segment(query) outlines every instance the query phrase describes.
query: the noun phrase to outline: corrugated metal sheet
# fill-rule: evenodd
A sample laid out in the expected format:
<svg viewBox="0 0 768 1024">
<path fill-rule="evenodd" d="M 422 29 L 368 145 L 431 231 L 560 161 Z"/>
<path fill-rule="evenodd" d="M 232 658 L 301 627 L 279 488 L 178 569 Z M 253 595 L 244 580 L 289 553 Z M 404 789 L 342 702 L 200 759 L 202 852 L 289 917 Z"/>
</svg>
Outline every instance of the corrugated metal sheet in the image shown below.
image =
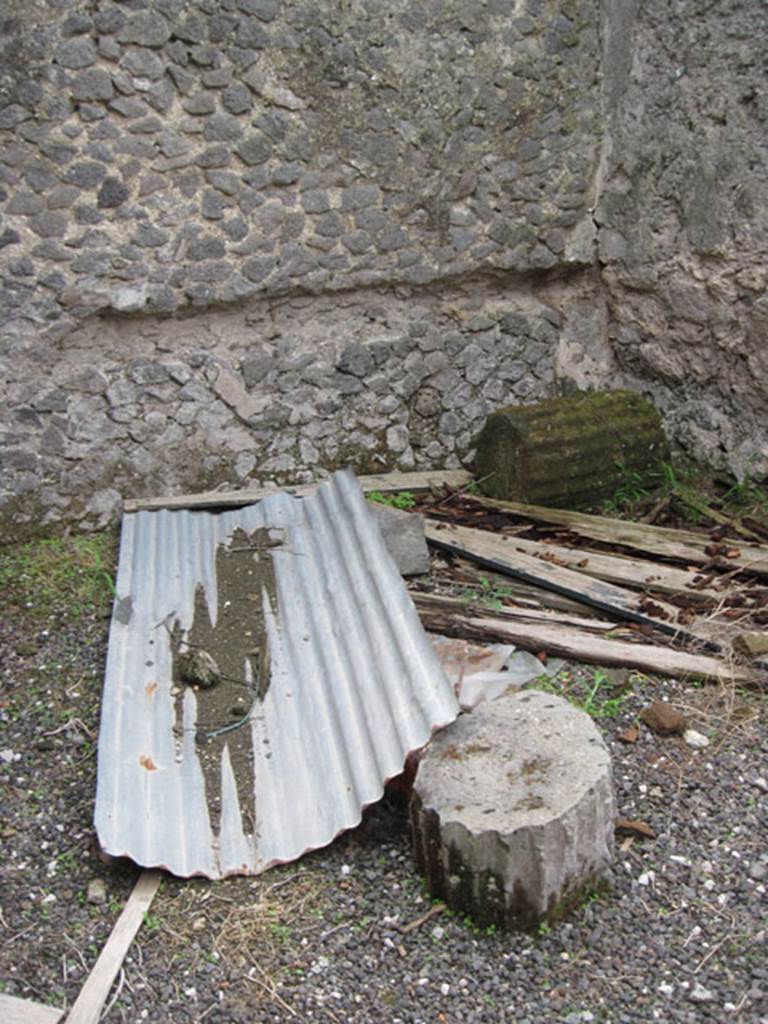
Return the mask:
<svg viewBox="0 0 768 1024">
<path fill-rule="evenodd" d="M 344 471 L 301 500 L 280 493 L 247 508 L 221 513 L 181 511 L 138 512 L 124 516 L 115 610 L 112 619 L 99 742 L 96 824 L 102 848 L 109 854 L 129 857 L 143 866 L 161 866 L 180 876 L 255 873 L 324 845 L 360 820 L 362 808 L 381 797 L 384 780 L 401 772 L 406 754 L 426 743 L 434 729 L 453 720 L 459 708 L 353 474 Z M 253 698 L 252 666 L 244 661 L 241 688 L 254 703 L 236 742 L 249 741 L 249 771 L 234 771 L 227 735 L 218 742 L 215 786 L 199 742 L 198 705 L 202 698 L 195 688 L 173 684 L 173 624 L 188 639 L 201 589 L 214 627 L 221 612 L 216 555 L 259 527 L 274 530 L 283 543 L 268 552 L 274 567 L 276 600 L 262 587 L 259 612 L 269 640 L 270 682 L 263 699 Z M 242 629 L 247 630 L 253 595 L 242 595 Z"/>
</svg>

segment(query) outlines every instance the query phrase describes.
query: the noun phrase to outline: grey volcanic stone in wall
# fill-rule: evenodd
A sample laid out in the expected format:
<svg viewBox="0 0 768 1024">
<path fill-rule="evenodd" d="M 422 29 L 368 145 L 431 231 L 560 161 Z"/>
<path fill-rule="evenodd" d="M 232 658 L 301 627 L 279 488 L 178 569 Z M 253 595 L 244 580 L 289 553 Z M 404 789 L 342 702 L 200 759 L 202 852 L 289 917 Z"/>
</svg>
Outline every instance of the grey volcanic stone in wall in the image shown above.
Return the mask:
<svg viewBox="0 0 768 1024">
<path fill-rule="evenodd" d="M 419 766 L 410 810 L 417 864 L 432 894 L 483 925 L 529 928 L 565 915 L 584 893 L 605 879 L 612 858 L 615 805 L 612 785 L 610 755 L 592 719 L 564 699 L 535 690 L 526 690 L 483 703 L 442 731 L 433 740 Z"/>
</svg>

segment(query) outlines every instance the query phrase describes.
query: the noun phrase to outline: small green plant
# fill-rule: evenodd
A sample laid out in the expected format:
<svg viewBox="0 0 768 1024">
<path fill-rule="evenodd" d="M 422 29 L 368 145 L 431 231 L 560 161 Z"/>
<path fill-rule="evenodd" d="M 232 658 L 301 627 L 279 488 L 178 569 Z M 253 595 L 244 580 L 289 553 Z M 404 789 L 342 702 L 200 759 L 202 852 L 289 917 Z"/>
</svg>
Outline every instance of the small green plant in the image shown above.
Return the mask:
<svg viewBox="0 0 768 1024">
<path fill-rule="evenodd" d="M 481 575 L 478 579 L 478 586 L 473 588 L 467 588 L 464 593 L 464 600 L 469 601 L 480 601 L 485 607 L 495 610 L 503 610 L 505 600 L 515 595 L 512 588 L 494 583 L 487 577 Z"/>
<path fill-rule="evenodd" d="M 269 926 L 270 931 L 276 940 L 280 943 L 286 943 L 290 938 L 292 934 L 292 930 L 290 926 L 284 923 L 276 921 L 272 921 Z"/>
<path fill-rule="evenodd" d="M 144 927 L 149 935 L 155 935 L 160 929 L 160 920 L 158 916 L 149 912 L 145 912 L 143 920 Z"/>
<path fill-rule="evenodd" d="M 532 684 L 533 688 L 562 696 L 595 719 L 613 718 L 620 713 L 629 690 L 629 684 L 621 684 L 619 689 L 601 670 L 596 670 L 591 679 L 582 679 L 574 676 L 569 672 L 557 677 L 553 680 L 542 676 Z"/>
<path fill-rule="evenodd" d="M 545 919 L 539 922 L 536 930 L 539 937 L 544 937 L 549 936 L 552 932 L 552 927 Z"/>
<path fill-rule="evenodd" d="M 405 491 L 389 494 L 385 494 L 379 491 L 373 491 L 368 494 L 369 500 L 392 507 L 404 510 L 412 509 L 417 504 L 413 494 L 409 491 Z"/>
</svg>

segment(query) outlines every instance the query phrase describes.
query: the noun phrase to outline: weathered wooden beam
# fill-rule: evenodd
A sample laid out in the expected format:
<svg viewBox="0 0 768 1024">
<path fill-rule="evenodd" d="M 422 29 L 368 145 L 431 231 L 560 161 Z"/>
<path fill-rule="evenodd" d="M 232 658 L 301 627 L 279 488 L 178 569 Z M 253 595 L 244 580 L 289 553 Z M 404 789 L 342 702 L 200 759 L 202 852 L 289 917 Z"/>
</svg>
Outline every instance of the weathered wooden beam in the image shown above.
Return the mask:
<svg viewBox="0 0 768 1024">
<path fill-rule="evenodd" d="M 5 1024 L 58 1024 L 64 1014 L 64 1010 L 53 1006 L 42 1004 L 3 993 L 0 993 L 0 1020 Z"/>
<path fill-rule="evenodd" d="M 711 561 L 711 556 L 705 549 L 713 543 L 706 535 L 688 531 L 672 529 L 566 510 L 491 499 L 473 495 L 473 499 L 488 507 L 507 511 L 516 516 L 535 522 L 560 526 L 582 537 L 627 548 L 691 565 L 702 565 Z M 728 541 L 726 545 L 739 551 L 738 556 L 727 560 L 733 569 L 746 569 L 758 576 L 768 576 L 768 546 L 749 546 Z"/>
<path fill-rule="evenodd" d="M 581 627 L 569 626 L 562 623 L 539 623 L 519 620 L 510 616 L 457 607 L 458 602 L 423 594 L 414 594 L 413 598 L 425 629 L 447 635 L 487 642 L 509 642 L 534 653 L 545 652 L 549 655 L 571 659 L 590 664 L 621 667 L 662 675 L 731 681 L 763 691 L 768 683 L 768 674 L 753 671 L 707 655 L 700 655 L 644 643 L 632 643 L 594 634 Z"/>
<path fill-rule="evenodd" d="M 266 497 L 281 492 L 299 497 L 313 492 L 322 480 L 308 484 L 286 485 L 282 487 L 275 486 L 233 491 L 215 491 L 151 498 L 127 499 L 124 503 L 124 512 L 128 513 L 146 510 L 175 509 L 236 508 L 252 504 Z M 473 479 L 466 470 L 436 470 L 404 473 L 397 472 L 357 477 L 364 492 L 379 491 L 383 493 L 402 491 L 423 491 L 439 486 L 446 485 L 453 489 L 465 487 Z"/>
<path fill-rule="evenodd" d="M 686 636 L 675 623 L 679 609 L 655 599 L 646 611 L 642 603 L 643 598 L 628 590 L 537 558 L 517 549 L 517 538 L 459 526 L 429 522 L 424 526 L 428 541 L 436 546 L 467 558 L 490 569 L 507 574 L 598 609 L 619 619 L 652 626 L 669 635 Z"/>
<path fill-rule="evenodd" d="M 549 560 L 585 575 L 634 590 L 681 596 L 692 602 L 707 605 L 722 600 L 723 592 L 709 588 L 693 588 L 694 572 L 689 571 L 657 562 L 568 547 L 544 541 L 536 541 L 514 536 L 514 549 L 545 561 Z"/>
</svg>

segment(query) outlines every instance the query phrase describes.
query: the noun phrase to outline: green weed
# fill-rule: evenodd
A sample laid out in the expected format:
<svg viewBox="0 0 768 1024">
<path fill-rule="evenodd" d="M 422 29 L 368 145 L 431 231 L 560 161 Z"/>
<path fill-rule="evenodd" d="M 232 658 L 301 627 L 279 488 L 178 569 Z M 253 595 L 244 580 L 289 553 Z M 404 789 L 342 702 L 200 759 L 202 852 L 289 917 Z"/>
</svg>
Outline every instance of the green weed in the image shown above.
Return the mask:
<svg viewBox="0 0 768 1024">
<path fill-rule="evenodd" d="M 614 717 L 621 713 L 624 702 L 630 689 L 629 684 L 621 684 L 618 688 L 601 670 L 596 670 L 591 679 L 576 678 L 569 673 L 550 679 L 543 677 L 532 683 L 533 688 L 562 696 L 595 719 L 602 719 Z"/>
<path fill-rule="evenodd" d="M 161 924 L 159 917 L 155 914 L 149 912 L 145 912 L 143 920 L 144 927 L 149 935 L 154 935 L 160 930 Z"/>
<path fill-rule="evenodd" d="M 482 576 L 478 578 L 478 587 L 465 589 L 463 597 L 467 602 L 480 601 L 486 608 L 497 610 L 503 609 L 505 600 L 513 596 L 515 592 L 509 587 L 494 583 L 487 577 Z"/>
<path fill-rule="evenodd" d="M 413 494 L 409 491 L 405 491 L 389 494 L 385 494 L 379 491 L 372 491 L 367 496 L 369 500 L 392 507 L 404 510 L 412 509 L 417 504 Z"/>
</svg>

